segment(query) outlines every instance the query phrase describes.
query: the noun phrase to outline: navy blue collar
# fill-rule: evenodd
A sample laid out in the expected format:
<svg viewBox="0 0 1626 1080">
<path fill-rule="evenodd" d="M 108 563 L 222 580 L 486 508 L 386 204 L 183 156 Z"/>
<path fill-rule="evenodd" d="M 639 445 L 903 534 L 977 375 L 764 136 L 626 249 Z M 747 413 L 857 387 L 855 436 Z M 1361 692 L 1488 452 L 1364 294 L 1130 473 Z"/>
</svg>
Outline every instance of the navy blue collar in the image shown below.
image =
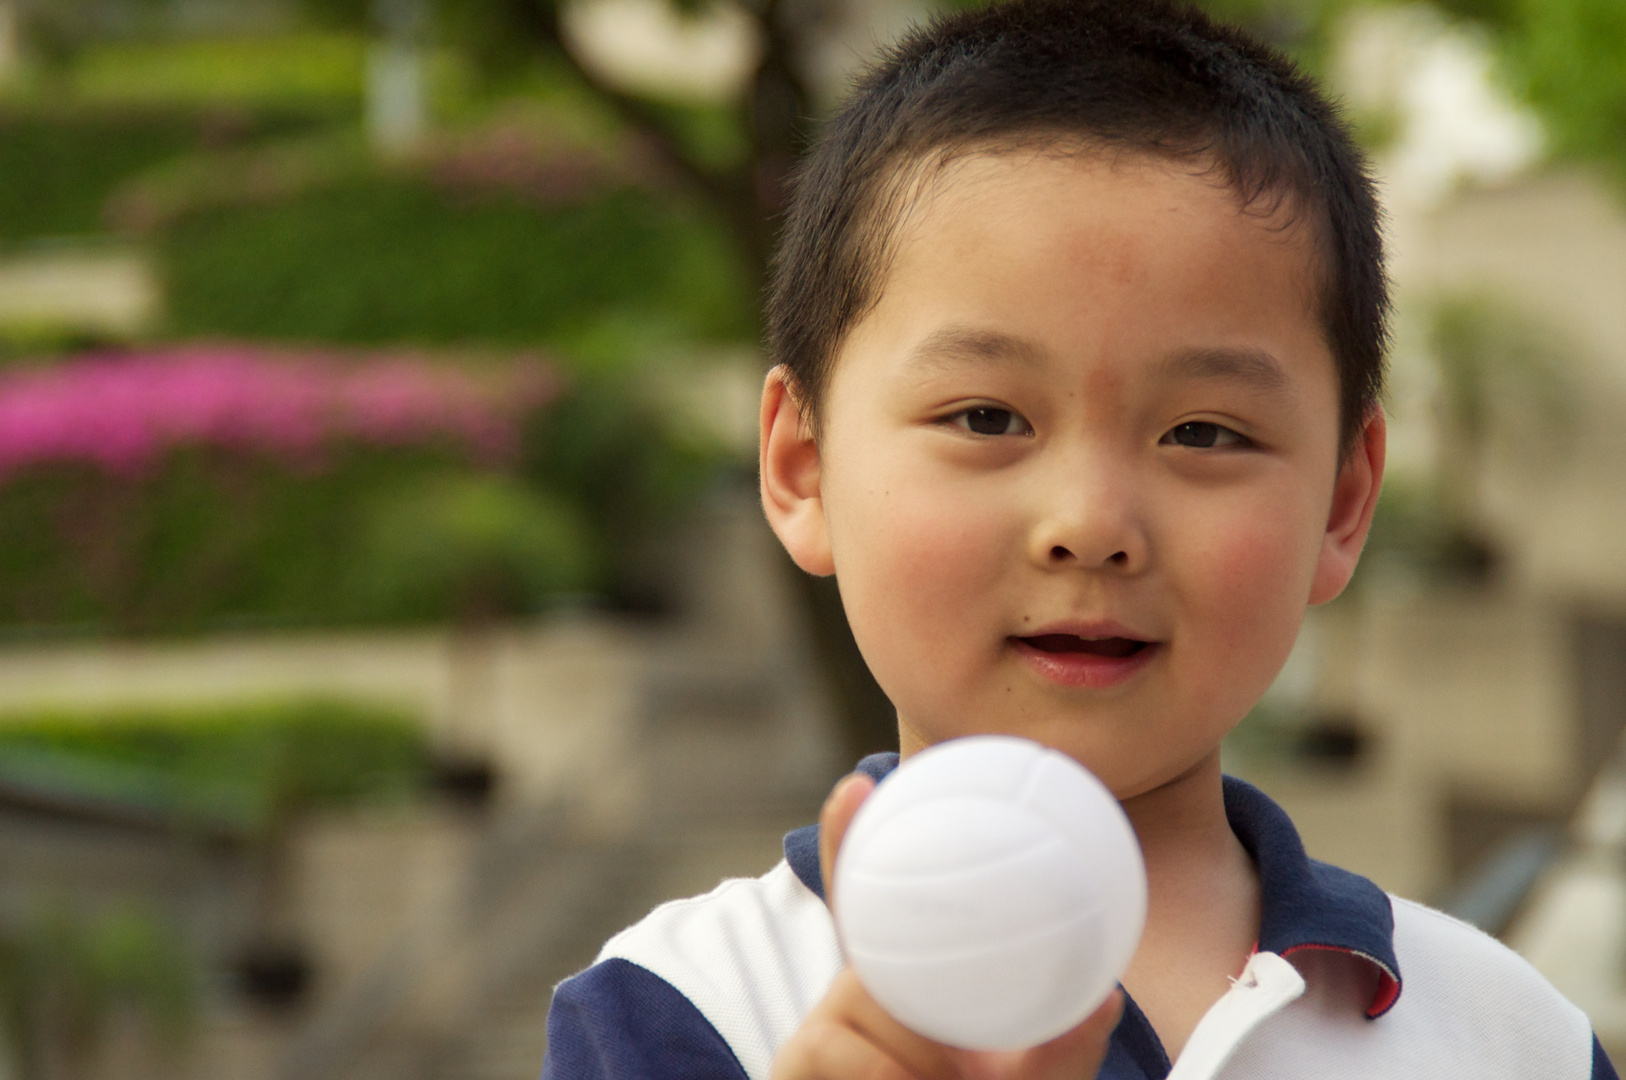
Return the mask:
<svg viewBox="0 0 1626 1080">
<path fill-rule="evenodd" d="M 1287 814 L 1260 790 L 1229 775 L 1223 780 L 1225 807 L 1230 827 L 1258 866 L 1262 895 L 1261 923 L 1257 948 L 1284 956 L 1307 950 L 1337 951 L 1360 958 L 1376 968 L 1377 986 L 1365 1014 L 1376 1019 L 1393 1007 L 1401 992 L 1401 979 L 1394 947 L 1393 913 L 1389 895 L 1369 880 L 1338 867 L 1308 858 L 1296 830 Z"/>
<path fill-rule="evenodd" d="M 1224 777 L 1224 801 L 1229 824 L 1258 867 L 1262 891 L 1262 915 L 1257 949 L 1285 956 L 1303 950 L 1331 950 L 1355 956 L 1374 966 L 1379 982 L 1365 1015 L 1374 1018 L 1388 1011 L 1400 996 L 1401 981 L 1394 949 L 1392 908 L 1387 894 L 1366 878 L 1309 858 L 1288 815 L 1257 788 L 1231 777 Z M 788 833 L 784 841 L 785 857 L 797 877 L 823 900 L 817 824 Z M 899 764 L 896 752 L 866 756 L 856 769 L 880 781 Z"/>
</svg>

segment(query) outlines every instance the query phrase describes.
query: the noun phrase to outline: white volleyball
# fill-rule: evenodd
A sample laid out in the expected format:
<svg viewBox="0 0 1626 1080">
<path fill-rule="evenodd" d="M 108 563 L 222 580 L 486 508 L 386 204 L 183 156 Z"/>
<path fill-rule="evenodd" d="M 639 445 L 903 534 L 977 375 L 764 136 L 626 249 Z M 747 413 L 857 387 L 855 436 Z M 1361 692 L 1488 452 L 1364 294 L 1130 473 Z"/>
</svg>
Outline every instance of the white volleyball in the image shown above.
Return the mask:
<svg viewBox="0 0 1626 1080">
<path fill-rule="evenodd" d="M 1146 879 L 1139 844 L 1119 804 L 1097 779 L 1068 756 L 1026 740 L 1007 736 L 975 736 L 945 742 L 910 757 L 871 794 L 854 818 L 838 854 L 834 875 L 834 910 L 843 952 L 868 992 L 897 1020 L 932 1040 L 968 1049 L 1020 1049 L 1043 1043 L 1075 1027 L 1107 998 L 1134 954 L 1146 919 Z"/>
</svg>

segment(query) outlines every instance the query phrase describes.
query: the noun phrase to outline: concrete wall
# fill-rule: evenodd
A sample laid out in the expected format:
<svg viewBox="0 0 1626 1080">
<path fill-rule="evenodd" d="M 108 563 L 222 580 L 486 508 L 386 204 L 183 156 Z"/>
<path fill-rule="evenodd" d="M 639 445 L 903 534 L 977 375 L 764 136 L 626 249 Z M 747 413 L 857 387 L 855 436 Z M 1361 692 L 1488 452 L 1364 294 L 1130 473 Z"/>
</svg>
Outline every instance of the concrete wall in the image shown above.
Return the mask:
<svg viewBox="0 0 1626 1080">
<path fill-rule="evenodd" d="M 1573 803 L 1585 778 L 1565 610 L 1513 594 L 1421 591 L 1349 597 L 1334 607 L 1313 611 L 1298 661 L 1311 668 L 1311 688 L 1301 706 L 1308 714 L 1353 714 L 1371 737 L 1371 748 L 1347 768 L 1239 759 L 1228 764 L 1281 802 L 1298 824 L 1310 854 L 1367 875 L 1392 891 L 1424 900 L 1435 899 L 1450 882 L 1452 859 L 1448 810 L 1454 801 L 1503 806 L 1511 812 L 1543 817 Z"/>
<path fill-rule="evenodd" d="M 571 794 L 623 749 L 638 700 L 636 632 L 602 619 L 562 618 L 528 626 L 507 627 L 472 638 L 443 630 L 376 634 L 262 634 L 159 643 L 93 643 L 13 647 L 0 652 L 0 718 L 39 708 L 93 709 L 329 695 L 388 703 L 422 717 L 436 741 L 449 749 L 492 754 L 512 791 L 529 800 Z"/>
<path fill-rule="evenodd" d="M 1501 189 L 1467 192 L 1429 216 L 1402 223 L 1395 270 L 1402 295 L 1415 300 L 1445 293 L 1474 292 L 1495 298 L 1549 329 L 1554 354 L 1572 364 L 1571 414 L 1558 430 L 1540 431 L 1525 427 L 1492 434 L 1482 494 L 1493 528 L 1510 549 L 1516 588 L 1626 609 L 1626 427 L 1618 420 L 1626 406 L 1626 193 L 1585 174 L 1554 173 L 1532 177 Z M 1429 423 L 1427 416 L 1398 417 L 1403 424 Z M 1396 368 L 1417 362 L 1398 349 Z"/>
</svg>

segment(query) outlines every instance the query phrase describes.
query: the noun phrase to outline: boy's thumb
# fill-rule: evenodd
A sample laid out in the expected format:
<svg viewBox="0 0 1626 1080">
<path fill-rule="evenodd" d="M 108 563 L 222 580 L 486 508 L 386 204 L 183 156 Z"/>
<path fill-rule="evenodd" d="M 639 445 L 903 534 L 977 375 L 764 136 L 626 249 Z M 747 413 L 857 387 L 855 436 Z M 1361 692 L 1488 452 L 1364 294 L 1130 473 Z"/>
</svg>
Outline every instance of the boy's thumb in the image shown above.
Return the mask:
<svg viewBox="0 0 1626 1080">
<path fill-rule="evenodd" d="M 826 902 L 834 906 L 833 877 L 836 856 L 846 832 L 859 807 L 874 789 L 876 781 L 861 773 L 853 773 L 838 781 L 825 801 L 820 817 L 820 862 Z"/>
</svg>

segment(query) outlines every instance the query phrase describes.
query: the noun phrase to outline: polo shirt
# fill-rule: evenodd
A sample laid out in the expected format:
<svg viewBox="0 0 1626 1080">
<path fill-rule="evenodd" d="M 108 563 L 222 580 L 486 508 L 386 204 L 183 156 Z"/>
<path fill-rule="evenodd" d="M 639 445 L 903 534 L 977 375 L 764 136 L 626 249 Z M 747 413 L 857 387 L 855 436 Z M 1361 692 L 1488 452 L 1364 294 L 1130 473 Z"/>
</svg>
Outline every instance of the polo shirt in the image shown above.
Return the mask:
<svg viewBox="0 0 1626 1080">
<path fill-rule="evenodd" d="M 1261 884 L 1262 914 L 1257 949 L 1228 992 L 1208 1010 L 1173 1063 L 1141 1010 L 1128 997 L 1100 1074 L 1101 1080 L 1342 1080 L 1346 1078 L 1617 1080 L 1585 1017 L 1518 955 L 1477 929 L 1421 905 L 1388 895 L 1365 878 L 1308 858 L 1288 816 L 1259 790 L 1227 776 L 1223 792 L 1229 824 L 1256 863 Z M 682 1077 L 767 1080 L 775 1053 L 824 994 L 844 963 L 822 889 L 816 825 L 786 835 L 783 860 L 761 878 L 728 880 L 706 896 L 667 903 L 608 942 L 592 966 L 558 985 L 549 1015 L 544 1080 L 665 1080 Z M 867 757 L 858 768 L 879 780 L 897 766 L 896 753 Z"/>
</svg>

